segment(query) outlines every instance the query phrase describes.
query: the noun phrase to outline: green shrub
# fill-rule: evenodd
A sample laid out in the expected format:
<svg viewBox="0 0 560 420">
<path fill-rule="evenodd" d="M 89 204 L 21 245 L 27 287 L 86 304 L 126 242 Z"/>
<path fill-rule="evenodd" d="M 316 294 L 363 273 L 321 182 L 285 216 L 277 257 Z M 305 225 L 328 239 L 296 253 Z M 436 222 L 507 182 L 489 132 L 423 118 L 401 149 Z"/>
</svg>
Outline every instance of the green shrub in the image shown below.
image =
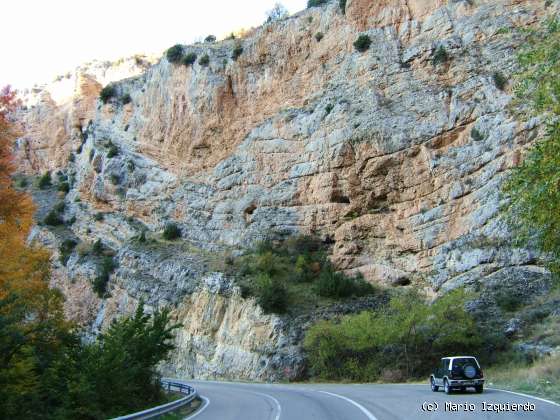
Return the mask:
<svg viewBox="0 0 560 420">
<path fill-rule="evenodd" d="M 140 243 L 145 243 L 146 241 L 146 230 L 142 230 L 140 234 L 138 235 L 137 240 Z"/>
<path fill-rule="evenodd" d="M 167 58 L 169 62 L 175 64 L 180 62 L 183 57 L 184 51 L 182 45 L 178 44 L 177 44 L 167 50 L 166 55 Z"/>
<path fill-rule="evenodd" d="M 497 305 L 504 311 L 513 312 L 518 309 L 522 306 L 523 302 L 522 296 L 516 293 L 509 289 L 500 289 L 494 296 Z"/>
<path fill-rule="evenodd" d="M 19 189 L 26 189 L 29 184 L 27 178 L 21 177 L 23 178 L 17 178 L 17 180 L 15 182 L 16 187 Z"/>
<path fill-rule="evenodd" d="M 53 210 L 58 213 L 63 213 L 65 209 L 65 202 L 63 201 L 59 201 L 53 208 Z"/>
<path fill-rule="evenodd" d="M 317 42 L 319 42 L 324 38 L 324 34 L 322 32 L 318 32 L 315 34 L 315 38 Z"/>
<path fill-rule="evenodd" d="M 363 296 L 374 293 L 375 291 L 374 287 L 365 281 L 361 276 L 353 277 L 349 277 L 340 272 L 336 272 L 330 264 L 326 264 L 325 268 L 321 272 L 315 286 L 317 292 L 320 296 L 334 298 L 345 298 L 353 296 Z"/>
<path fill-rule="evenodd" d="M 192 52 L 190 53 L 189 53 L 183 57 L 182 62 L 183 65 L 188 66 L 192 65 L 196 62 L 197 56 L 197 54 L 193 52 Z"/>
<path fill-rule="evenodd" d="M 99 256 L 103 253 L 104 247 L 102 241 L 99 239 L 93 244 L 92 249 L 92 253 L 95 255 Z"/>
<path fill-rule="evenodd" d="M 294 267 L 295 281 L 300 282 L 307 283 L 312 281 L 315 277 L 315 273 L 313 271 L 310 267 L 311 263 L 308 256 L 302 254 L 297 256 L 296 261 Z"/>
<path fill-rule="evenodd" d="M 339 6 L 342 13 L 345 14 L 346 10 L 346 6 L 347 0 L 339 0 Z"/>
<path fill-rule="evenodd" d="M 448 61 L 449 60 L 449 56 L 447 52 L 447 51 L 443 45 L 440 45 L 436 50 L 432 58 L 432 64 L 435 66 L 442 64 Z"/>
<path fill-rule="evenodd" d="M 484 339 L 472 316 L 465 310 L 466 294 L 460 290 L 449 293 L 430 305 L 414 290 L 394 296 L 388 305 L 375 311 L 366 311 L 359 314 L 346 316 L 339 320 L 320 321 L 307 331 L 304 344 L 312 374 L 320 378 L 330 380 L 348 380 L 368 382 L 375 381 L 385 374 L 386 367 L 390 366 L 394 375 L 406 378 L 425 377 L 440 358 L 449 354 L 466 353 L 482 353 L 485 348 Z"/>
<path fill-rule="evenodd" d="M 328 2 L 328 0 L 308 0 L 307 4 L 307 8 L 322 6 Z"/>
<path fill-rule="evenodd" d="M 207 53 L 200 58 L 198 64 L 204 67 L 208 66 L 210 62 L 210 59 Z"/>
<path fill-rule="evenodd" d="M 130 94 L 126 93 L 121 98 L 121 103 L 124 105 L 129 104 L 132 100 Z"/>
<path fill-rule="evenodd" d="M 238 283 L 244 297 L 255 296 L 259 302 L 263 301 L 267 312 L 272 311 L 297 310 L 298 306 L 306 306 L 315 302 L 326 305 L 332 304 L 332 299 L 343 299 L 374 294 L 376 290 L 359 276 L 354 278 L 346 276 L 342 273 L 337 273 L 329 262 L 324 249 L 325 245 L 317 238 L 306 236 L 295 236 L 281 242 L 269 240 L 265 240 L 257 244 L 253 252 L 235 260 L 233 269 L 237 269 Z M 279 292 L 279 301 L 284 303 L 271 303 L 269 297 L 264 290 L 287 289 Z M 302 298 L 302 285 L 305 289 L 306 298 Z"/>
<path fill-rule="evenodd" d="M 325 108 L 325 112 L 327 116 L 328 115 L 330 114 L 334 107 L 332 104 L 328 104 Z"/>
<path fill-rule="evenodd" d="M 71 163 L 75 162 L 75 155 L 72 153 L 70 153 L 68 158 L 68 162 Z"/>
<path fill-rule="evenodd" d="M 493 75 L 493 80 L 495 84 L 495 85 L 498 89 L 503 91 L 505 88 L 507 84 L 507 80 L 505 76 L 501 73 L 496 71 Z"/>
<path fill-rule="evenodd" d="M 111 84 L 109 84 L 102 89 L 100 93 L 100 97 L 101 101 L 105 104 L 112 98 L 117 95 L 117 93 L 115 87 Z"/>
<path fill-rule="evenodd" d="M 70 188 L 69 183 L 67 182 L 63 182 L 59 184 L 58 185 L 58 191 L 62 192 L 66 194 L 69 192 Z"/>
<path fill-rule="evenodd" d="M 174 240 L 180 237 L 181 237 L 181 231 L 179 227 L 174 223 L 167 223 L 164 229 L 163 235 L 164 239 L 169 240 Z"/>
<path fill-rule="evenodd" d="M 119 148 L 115 145 L 111 143 L 107 154 L 107 158 L 112 158 L 118 155 L 119 153 Z"/>
<path fill-rule="evenodd" d="M 120 179 L 119 175 L 115 174 L 111 174 L 110 176 L 110 180 L 113 185 L 118 185 L 120 183 Z"/>
<path fill-rule="evenodd" d="M 63 221 L 61 217 L 57 211 L 51 210 L 47 215 L 43 221 L 44 224 L 50 226 L 55 226 L 62 225 Z"/>
<path fill-rule="evenodd" d="M 237 45 L 234 49 L 232 53 L 232 59 L 235 61 L 240 57 L 243 52 L 243 48 L 241 45 Z"/>
<path fill-rule="evenodd" d="M 473 128 L 471 131 L 471 138 L 475 141 L 483 141 L 485 138 L 483 134 L 476 128 Z"/>
<path fill-rule="evenodd" d="M 128 161 L 127 162 L 127 167 L 128 171 L 133 172 L 135 172 L 134 171 L 136 167 L 134 161 L 130 160 Z"/>
<path fill-rule="evenodd" d="M 208 43 L 212 43 L 216 42 L 216 36 L 212 35 L 208 35 L 205 39 L 205 42 Z"/>
<path fill-rule="evenodd" d="M 360 52 L 364 52 L 368 50 L 371 44 L 371 40 L 369 36 L 366 34 L 361 34 L 356 40 L 353 44 L 356 50 Z"/>
<path fill-rule="evenodd" d="M 46 189 L 52 185 L 52 182 L 51 175 L 50 171 L 48 171 L 42 175 L 38 182 L 38 187 L 41 189 Z"/>
<path fill-rule="evenodd" d="M 280 279 L 264 274 L 259 274 L 255 280 L 257 294 L 256 292 L 257 301 L 266 313 L 282 313 L 286 311 L 288 304 L 288 293 L 286 288 Z"/>
<path fill-rule="evenodd" d="M 107 287 L 111 273 L 115 270 L 116 264 L 113 257 L 107 256 L 102 259 L 100 264 L 98 267 L 98 273 L 94 280 L 93 285 L 93 289 L 101 299 L 102 298 L 106 297 Z"/>
<path fill-rule="evenodd" d="M 59 259 L 61 263 L 65 266 L 66 266 L 67 262 L 70 257 L 70 256 L 77 245 L 77 241 L 70 239 L 65 239 L 59 247 L 59 251 L 60 255 Z"/>
<path fill-rule="evenodd" d="M 100 222 L 98 221 L 103 221 L 104 219 L 104 214 L 101 212 L 99 212 L 94 215 L 94 220 Z"/>
</svg>

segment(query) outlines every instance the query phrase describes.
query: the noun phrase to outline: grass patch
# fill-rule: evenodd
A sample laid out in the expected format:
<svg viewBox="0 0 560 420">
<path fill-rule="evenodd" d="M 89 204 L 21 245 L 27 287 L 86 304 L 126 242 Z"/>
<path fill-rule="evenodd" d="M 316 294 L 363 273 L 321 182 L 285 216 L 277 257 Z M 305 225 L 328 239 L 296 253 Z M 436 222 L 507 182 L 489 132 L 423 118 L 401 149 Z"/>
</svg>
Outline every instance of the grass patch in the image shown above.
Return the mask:
<svg viewBox="0 0 560 420">
<path fill-rule="evenodd" d="M 485 375 L 488 385 L 503 389 L 525 393 L 552 400 L 556 402 L 560 403 L 560 355 L 539 359 L 531 363 L 524 363 L 516 360 L 497 366 L 485 369 Z"/>
<path fill-rule="evenodd" d="M 184 406 L 179 409 L 174 411 L 170 413 L 167 413 L 159 417 L 162 420 L 183 420 L 187 416 L 193 413 L 197 410 L 202 406 L 202 400 L 199 398 L 197 398 L 190 403 Z"/>
</svg>

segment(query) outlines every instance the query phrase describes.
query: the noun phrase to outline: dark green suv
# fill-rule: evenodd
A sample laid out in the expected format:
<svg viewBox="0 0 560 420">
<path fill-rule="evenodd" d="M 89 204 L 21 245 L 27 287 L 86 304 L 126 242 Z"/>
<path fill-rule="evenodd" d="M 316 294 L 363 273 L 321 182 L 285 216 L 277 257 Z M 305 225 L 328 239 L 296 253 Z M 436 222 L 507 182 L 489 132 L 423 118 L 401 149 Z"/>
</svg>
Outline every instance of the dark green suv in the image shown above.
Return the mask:
<svg viewBox="0 0 560 420">
<path fill-rule="evenodd" d="M 430 385 L 433 392 L 437 392 L 441 386 L 448 395 L 455 390 L 460 390 L 464 391 L 468 387 L 473 387 L 477 393 L 483 393 L 484 379 L 482 370 L 476 358 L 471 356 L 457 356 L 442 358 L 439 364 L 430 377 Z"/>
</svg>

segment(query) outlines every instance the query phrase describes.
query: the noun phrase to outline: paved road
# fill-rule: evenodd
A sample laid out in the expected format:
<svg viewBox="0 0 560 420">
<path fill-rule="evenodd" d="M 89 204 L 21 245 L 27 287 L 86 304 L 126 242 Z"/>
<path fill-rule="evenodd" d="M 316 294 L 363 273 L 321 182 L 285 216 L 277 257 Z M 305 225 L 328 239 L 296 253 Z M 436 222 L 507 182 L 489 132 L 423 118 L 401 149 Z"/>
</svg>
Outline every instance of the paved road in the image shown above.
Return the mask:
<svg viewBox="0 0 560 420">
<path fill-rule="evenodd" d="M 187 419 L 202 420 L 390 420 L 431 419 L 521 419 L 560 420 L 560 406 L 535 399 L 497 390 L 486 389 L 482 395 L 470 392 L 447 395 L 442 392 L 433 393 L 427 385 L 291 385 L 247 384 L 241 383 L 194 381 L 182 381 L 195 387 L 204 400 L 203 408 Z M 493 406 L 488 404 L 534 404 L 534 411 L 482 411 L 491 408 L 506 408 L 506 406 Z M 453 404 L 464 404 L 458 407 L 458 411 L 450 411 L 453 407 L 448 406 L 446 411 L 446 402 Z M 473 404 L 465 408 L 465 404 Z"/>
</svg>

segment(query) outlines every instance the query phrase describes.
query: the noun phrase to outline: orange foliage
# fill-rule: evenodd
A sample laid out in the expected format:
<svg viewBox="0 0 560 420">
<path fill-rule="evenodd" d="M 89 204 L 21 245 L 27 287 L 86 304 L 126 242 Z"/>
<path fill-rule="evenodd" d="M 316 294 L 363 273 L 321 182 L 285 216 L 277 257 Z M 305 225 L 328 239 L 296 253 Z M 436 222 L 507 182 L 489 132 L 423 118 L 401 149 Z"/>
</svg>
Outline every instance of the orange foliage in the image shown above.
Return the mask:
<svg viewBox="0 0 560 420">
<path fill-rule="evenodd" d="M 14 189 L 11 176 L 14 170 L 12 151 L 13 142 L 18 133 L 10 116 L 17 105 L 15 92 L 6 86 L 0 93 L 0 298 L 4 297 L 11 292 L 15 292 L 29 304 L 37 303 L 40 294 L 46 292 L 48 287 L 49 265 L 49 255 L 44 251 L 28 246 L 26 241 L 33 222 L 33 214 L 34 208 L 30 196 Z"/>
</svg>

